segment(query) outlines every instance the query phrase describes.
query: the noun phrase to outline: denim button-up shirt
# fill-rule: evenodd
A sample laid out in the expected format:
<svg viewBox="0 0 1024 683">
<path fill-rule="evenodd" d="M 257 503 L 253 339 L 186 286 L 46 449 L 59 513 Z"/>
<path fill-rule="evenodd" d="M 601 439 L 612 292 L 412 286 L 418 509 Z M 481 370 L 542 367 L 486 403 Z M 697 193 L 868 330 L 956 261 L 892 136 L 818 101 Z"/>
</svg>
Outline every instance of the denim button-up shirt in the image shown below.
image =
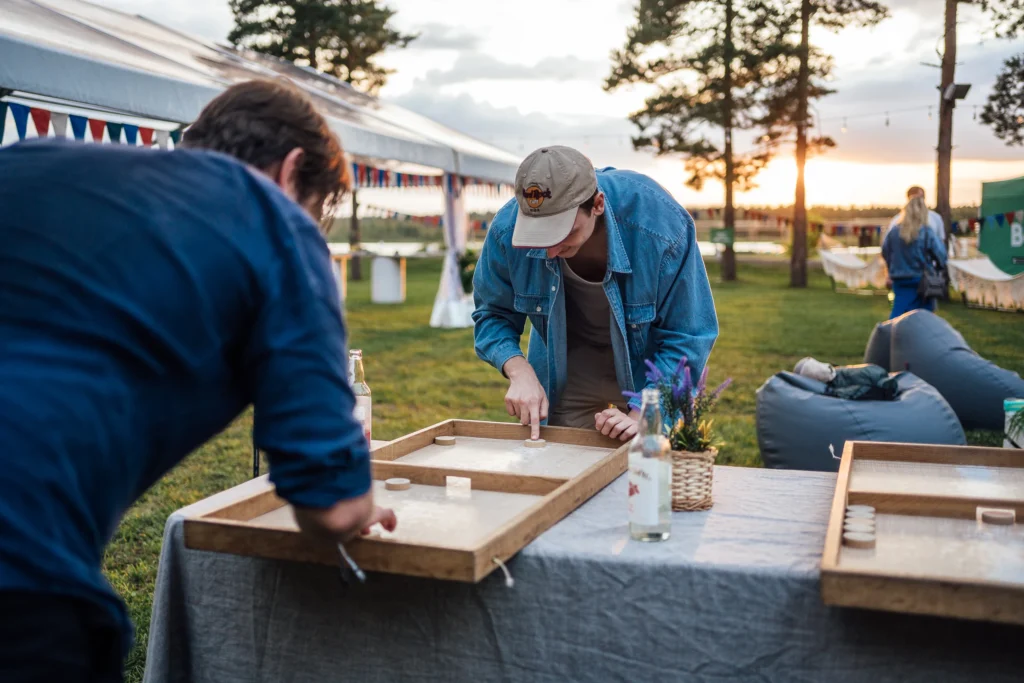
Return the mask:
<svg viewBox="0 0 1024 683">
<path fill-rule="evenodd" d="M 598 187 L 606 196 L 604 219 L 608 244 L 608 267 L 603 283 L 612 315 L 611 339 L 618 383 L 623 391 L 638 392 L 647 385 L 644 360 L 651 360 L 663 373 L 670 373 L 684 355 L 696 374 L 702 372 L 718 334 L 718 323 L 708 279 L 696 240 L 693 219 L 661 186 L 646 176 L 633 172 L 607 168 L 597 171 Z M 527 357 L 554 408 L 566 384 L 567 347 L 565 299 L 560 259 L 547 259 L 546 249 L 516 249 L 510 244 L 517 215 L 517 202 L 513 199 L 494 216 L 474 276 L 475 349 L 478 356 L 500 370 L 510 358 L 522 355 L 519 342 L 528 318 L 532 325 Z M 630 407 L 639 408 L 639 401 L 631 398 Z"/>
</svg>

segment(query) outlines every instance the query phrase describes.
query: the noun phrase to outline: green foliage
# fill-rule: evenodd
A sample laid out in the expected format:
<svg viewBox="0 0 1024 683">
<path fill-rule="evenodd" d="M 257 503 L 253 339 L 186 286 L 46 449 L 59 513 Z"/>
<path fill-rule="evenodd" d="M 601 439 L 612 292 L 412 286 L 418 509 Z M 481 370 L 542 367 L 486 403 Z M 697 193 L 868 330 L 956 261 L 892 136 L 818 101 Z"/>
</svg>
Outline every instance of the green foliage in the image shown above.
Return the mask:
<svg viewBox="0 0 1024 683">
<path fill-rule="evenodd" d="M 1004 142 L 1007 146 L 1024 145 L 1024 53 L 1010 57 L 1005 61 L 1003 69 L 997 78 L 981 114 L 981 121 L 992 128 L 995 136 Z"/>
<path fill-rule="evenodd" d="M 464 293 L 469 294 L 473 293 L 473 278 L 478 258 L 478 254 L 472 250 L 468 249 L 459 256 L 458 260 L 460 279 Z"/>
<path fill-rule="evenodd" d="M 687 357 L 682 357 L 671 375 L 666 375 L 650 361 L 645 361 L 648 367 L 647 380 L 655 383 L 659 392 L 660 404 L 665 430 L 673 450 L 700 453 L 722 445 L 713 432 L 713 422 L 708 417 L 722 393 L 732 382 L 730 377 L 712 391 L 707 390 L 708 367 L 704 369 L 698 381 L 694 381 Z"/>
<path fill-rule="evenodd" d="M 781 140 L 776 127 L 778 113 L 772 103 L 776 89 L 789 87 L 792 61 L 785 45 L 788 15 L 784 8 L 768 1 L 708 0 L 640 0 L 636 8 L 635 23 L 628 28 L 625 47 L 612 53 L 612 72 L 604 84 L 607 91 L 629 84 L 645 83 L 657 85 L 657 92 L 646 100 L 644 108 L 629 117 L 641 132 L 633 140 L 634 148 L 650 150 L 658 155 L 675 154 L 683 155 L 689 176 L 688 185 L 699 190 L 709 178 L 727 182 L 727 166 L 732 166 L 734 187 L 741 191 L 754 187 L 754 178 L 767 164 Z M 733 130 L 762 129 L 751 150 L 741 153 L 731 149 Z M 713 141 L 708 134 L 708 126 L 723 129 L 723 142 Z M 824 76 L 828 64 L 819 64 Z"/>
<path fill-rule="evenodd" d="M 377 65 L 373 58 L 389 47 L 404 47 L 418 36 L 402 34 L 390 25 L 394 11 L 374 0 L 229 0 L 229 6 L 235 18 L 235 25 L 228 37 L 231 43 L 303 65 L 334 76 L 366 92 L 375 93 L 384 85 L 391 71 Z"/>
</svg>

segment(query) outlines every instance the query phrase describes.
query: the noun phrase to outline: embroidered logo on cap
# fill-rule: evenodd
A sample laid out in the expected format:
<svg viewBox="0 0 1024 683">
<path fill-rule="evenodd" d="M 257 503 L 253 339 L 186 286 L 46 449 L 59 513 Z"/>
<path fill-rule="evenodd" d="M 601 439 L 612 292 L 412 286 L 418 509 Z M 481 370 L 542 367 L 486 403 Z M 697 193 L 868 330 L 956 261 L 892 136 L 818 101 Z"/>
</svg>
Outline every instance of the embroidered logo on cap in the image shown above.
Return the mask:
<svg viewBox="0 0 1024 683">
<path fill-rule="evenodd" d="M 550 190 L 542 189 L 537 185 L 532 185 L 523 190 L 523 196 L 529 208 L 536 210 L 540 208 L 546 198 L 551 198 L 552 194 Z"/>
</svg>

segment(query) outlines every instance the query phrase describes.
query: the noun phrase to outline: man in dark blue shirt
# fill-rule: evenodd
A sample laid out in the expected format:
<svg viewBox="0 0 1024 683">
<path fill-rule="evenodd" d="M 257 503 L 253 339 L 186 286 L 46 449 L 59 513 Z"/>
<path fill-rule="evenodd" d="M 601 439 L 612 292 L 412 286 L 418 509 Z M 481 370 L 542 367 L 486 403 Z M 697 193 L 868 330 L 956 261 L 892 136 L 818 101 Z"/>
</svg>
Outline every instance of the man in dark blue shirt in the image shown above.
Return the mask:
<svg viewBox="0 0 1024 683">
<path fill-rule="evenodd" d="M 165 472 L 235 419 L 251 403 L 255 408 L 254 441 L 269 457 L 271 478 L 279 495 L 293 504 L 303 529 L 341 540 L 379 521 L 393 529 L 395 515 L 372 504 L 368 445 L 353 415 L 354 399 L 347 380 L 344 327 L 326 245 L 314 219 L 348 188 L 342 147 L 307 97 L 290 87 L 268 81 L 236 85 L 214 100 L 186 133 L 184 148 L 174 152 L 40 140 L 0 149 L 0 681 L 119 681 L 131 630 L 126 611 L 100 572 L 103 552 L 125 510 Z"/>
</svg>

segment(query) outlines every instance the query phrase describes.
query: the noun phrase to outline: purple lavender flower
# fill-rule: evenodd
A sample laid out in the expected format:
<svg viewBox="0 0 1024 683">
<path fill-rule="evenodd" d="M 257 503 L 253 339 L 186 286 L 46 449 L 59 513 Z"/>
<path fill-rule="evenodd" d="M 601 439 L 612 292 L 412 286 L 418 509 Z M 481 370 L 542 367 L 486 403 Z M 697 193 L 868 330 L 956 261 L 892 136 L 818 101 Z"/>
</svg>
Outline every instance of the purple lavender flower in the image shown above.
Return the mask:
<svg viewBox="0 0 1024 683">
<path fill-rule="evenodd" d="M 721 384 L 712 392 L 712 400 L 717 399 L 722 392 L 733 382 L 732 378 L 728 378 Z"/>
<path fill-rule="evenodd" d="M 645 374 L 649 382 L 660 382 L 664 378 L 663 374 L 651 360 L 644 360 L 645 363 L 650 370 Z"/>
<path fill-rule="evenodd" d="M 706 364 L 700 376 L 698 384 L 697 389 L 698 394 L 702 394 L 705 390 L 706 386 L 706 382 L 708 374 L 708 367 Z"/>
<path fill-rule="evenodd" d="M 687 366 L 688 360 L 684 354 L 679 361 L 674 371 L 674 375 L 677 376 L 681 374 L 683 370 L 683 368 Z"/>
<path fill-rule="evenodd" d="M 643 398 L 640 393 L 627 391 L 623 391 L 622 394 L 625 398 L 630 399 L 637 399 L 639 400 Z"/>
<path fill-rule="evenodd" d="M 671 392 L 673 401 L 677 403 L 681 401 L 684 394 L 683 386 L 679 384 L 675 384 L 673 387 Z"/>
<path fill-rule="evenodd" d="M 684 369 L 682 385 L 683 394 L 688 398 L 691 396 L 693 388 L 691 370 L 688 366 Z"/>
</svg>

